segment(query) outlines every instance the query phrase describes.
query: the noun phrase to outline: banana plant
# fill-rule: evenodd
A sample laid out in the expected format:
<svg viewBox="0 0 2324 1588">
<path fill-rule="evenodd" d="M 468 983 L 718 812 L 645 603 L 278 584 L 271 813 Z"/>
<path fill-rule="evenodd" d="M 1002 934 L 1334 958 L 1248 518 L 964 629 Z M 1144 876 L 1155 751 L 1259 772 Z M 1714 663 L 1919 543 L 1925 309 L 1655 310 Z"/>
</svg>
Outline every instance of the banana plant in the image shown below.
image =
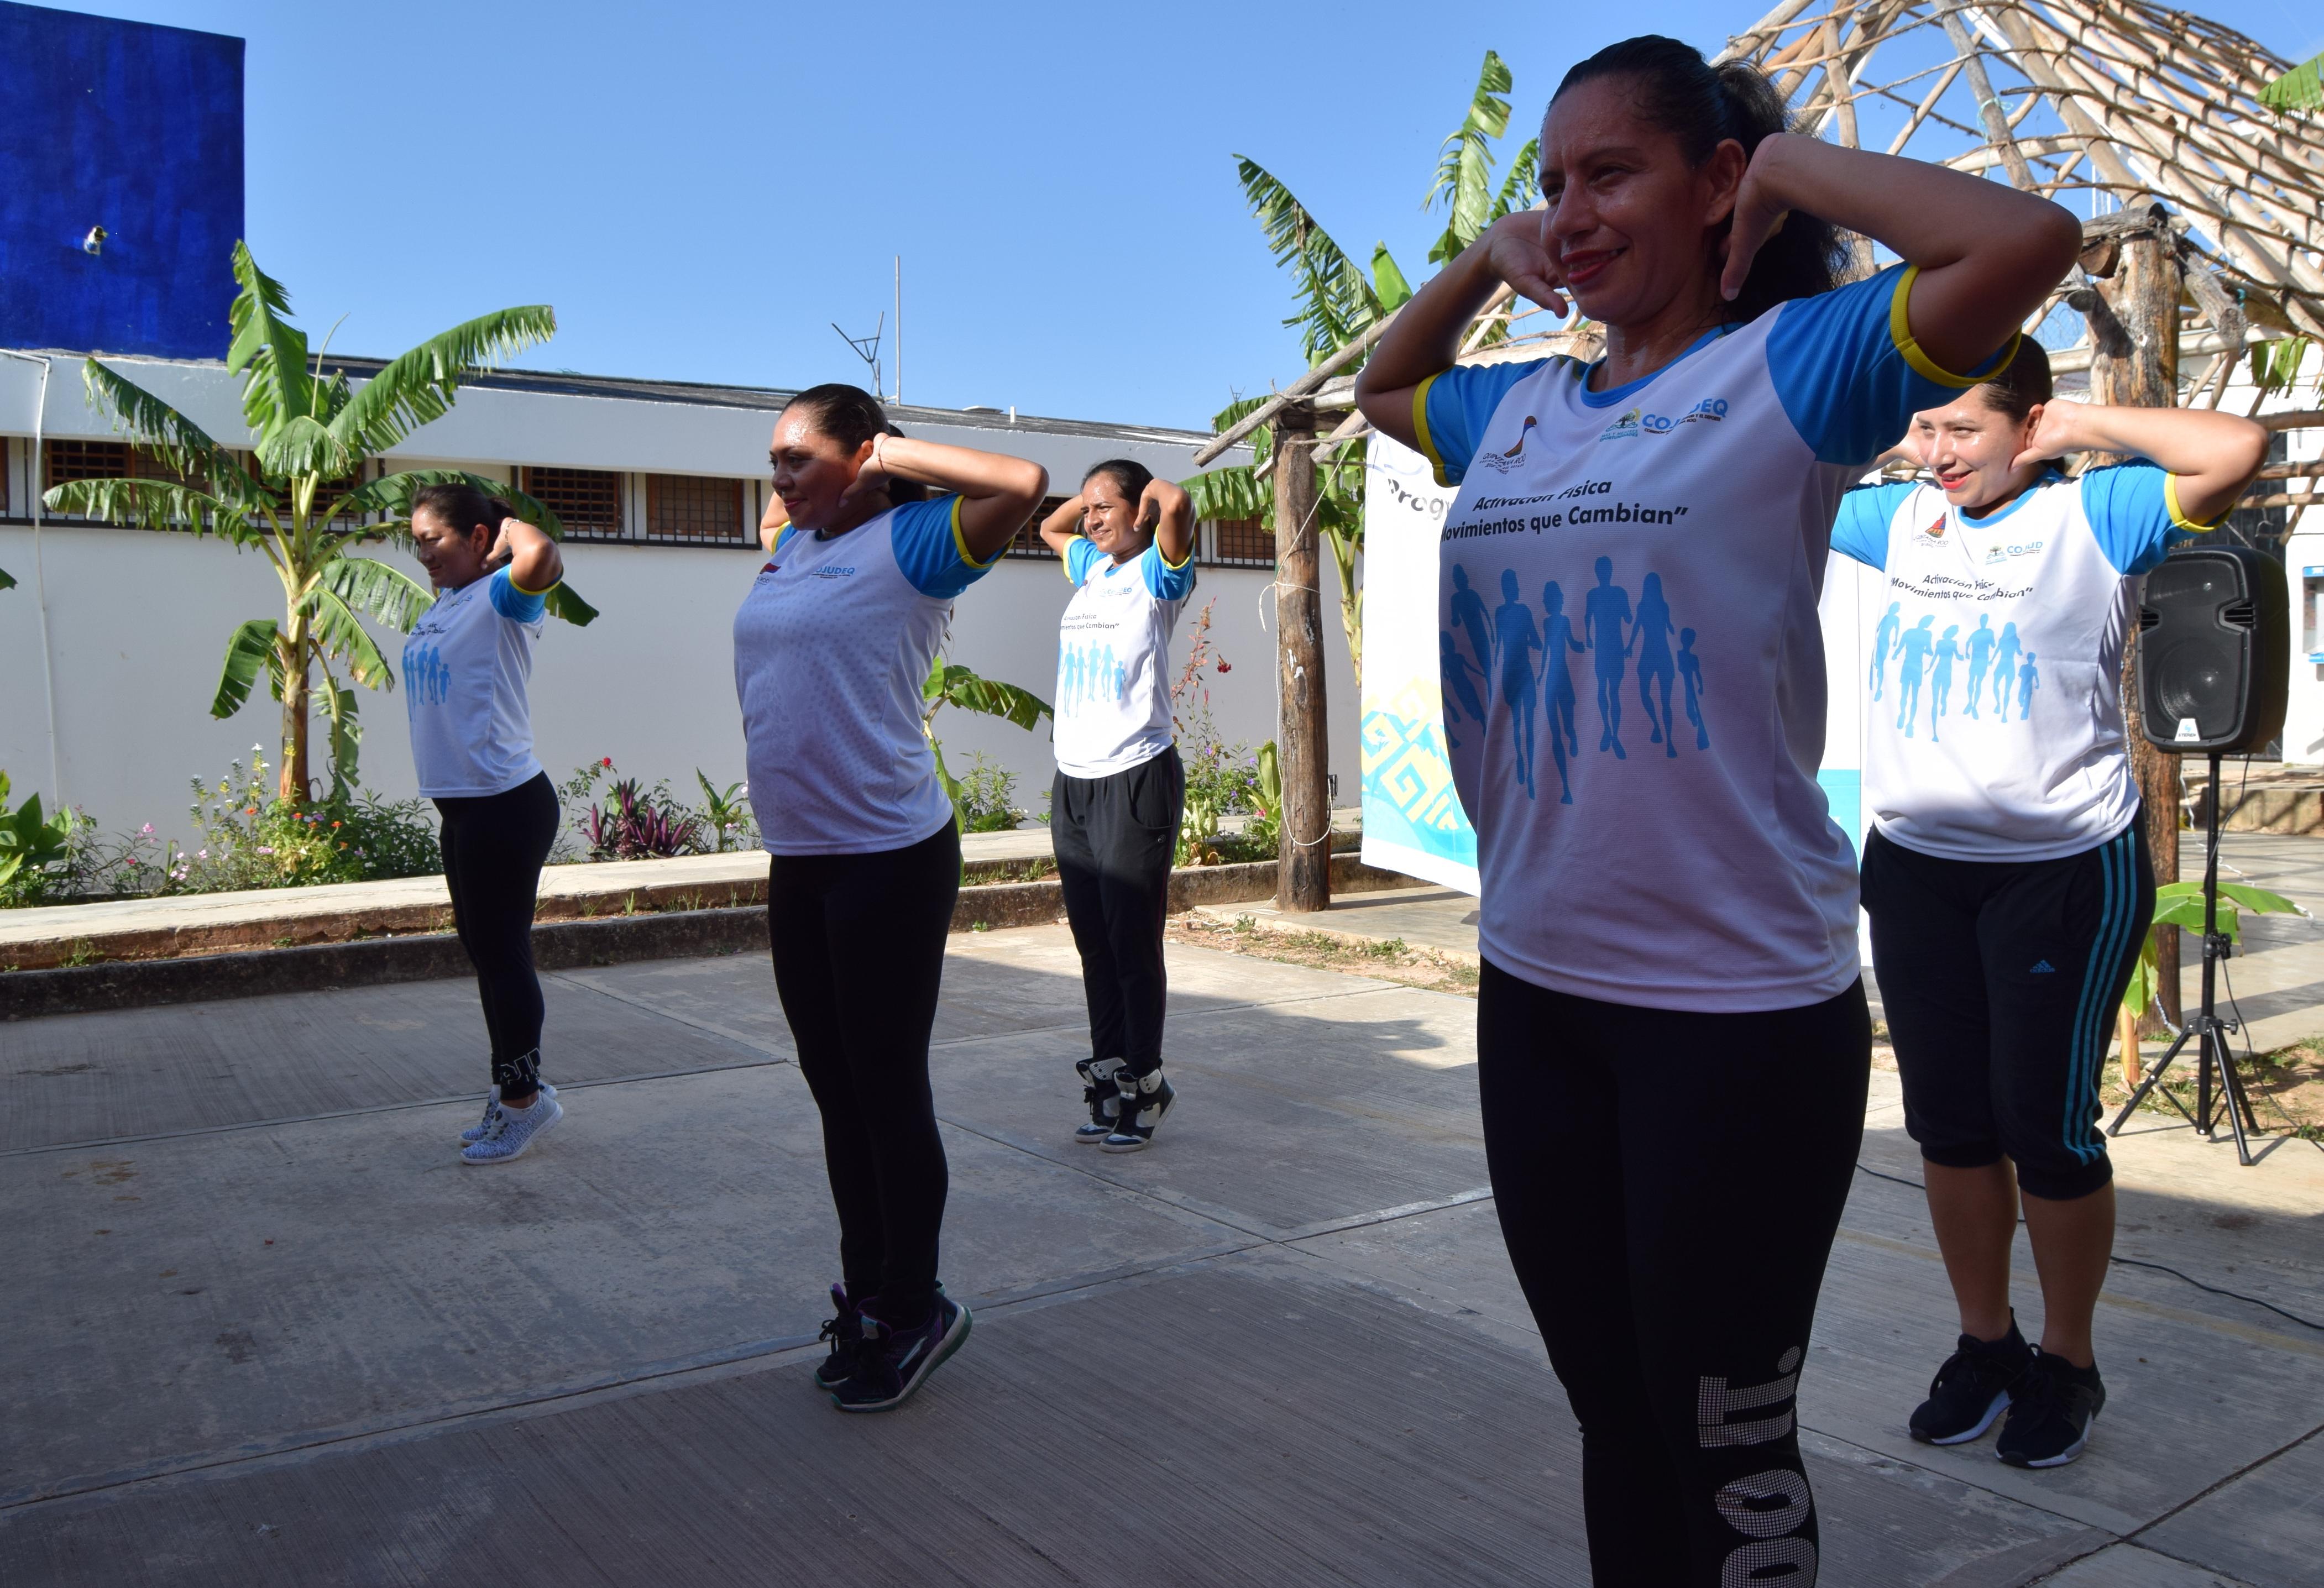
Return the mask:
<svg viewBox="0 0 2324 1588">
<path fill-rule="evenodd" d="M 9 808 L 10 780 L 5 771 L 0 771 L 0 890 L 5 890 L 27 867 L 35 872 L 67 855 L 76 820 L 71 809 L 61 810 L 52 817 L 44 817 L 40 797 L 36 792 L 13 812 Z"/>
<path fill-rule="evenodd" d="M 459 471 L 410 471 L 361 483 L 364 466 L 449 410 L 466 376 L 553 336 L 555 314 L 547 305 L 505 309 L 460 324 L 401 355 L 358 387 L 324 365 L 328 342 L 310 356 L 305 334 L 290 322 L 290 296 L 237 242 L 231 264 L 239 290 L 229 312 L 228 372 L 242 377 L 242 418 L 256 441 L 247 463 L 175 409 L 94 356 L 84 363 L 88 400 L 170 477 L 86 480 L 56 486 L 42 498 L 47 509 L 153 530 L 215 535 L 265 556 L 283 587 L 283 616 L 246 620 L 230 636 L 210 711 L 229 718 L 245 704 L 262 671 L 282 710 L 280 799 L 310 799 L 309 714 L 317 701 L 328 719 L 334 786 L 355 783 L 361 732 L 354 688 L 392 688 L 392 671 L 360 617 L 407 632 L 434 599 L 429 588 L 388 563 L 354 554 L 387 542 L 409 549 L 410 499 L 426 485 L 459 480 L 511 503 L 518 515 L 561 539 L 555 513 L 500 481 Z M 596 613 L 567 586 L 551 592 L 549 611 L 582 625 Z"/>
<path fill-rule="evenodd" d="M 2240 913 L 2244 908 L 2261 914 L 2279 913 L 2307 914 L 2296 902 L 2282 895 L 2246 884 L 2219 882 L 2216 929 L 2233 942 L 2240 942 Z M 2158 886 L 2151 928 L 2177 927 L 2200 936 L 2204 928 L 2204 891 L 2200 882 L 2185 881 Z M 2151 930 L 2144 937 L 2140 960 L 2126 990 L 2121 1008 L 2133 1017 L 2142 1016 L 2153 1003 L 2160 1013 L 2157 952 L 2154 931 Z"/>
<path fill-rule="evenodd" d="M 933 753 L 937 778 L 954 807 L 957 821 L 961 821 L 964 786 L 950 774 L 932 725 L 938 713 L 947 706 L 1003 719 L 1030 732 L 1043 717 L 1055 717 L 1050 705 L 1020 687 L 982 678 L 966 666 L 948 663 L 939 654 L 924 683 L 922 725 Z"/>
<path fill-rule="evenodd" d="M 1239 181 L 1277 266 L 1293 272 L 1295 312 L 1282 322 L 1301 334 L 1303 351 L 1311 366 L 1355 338 L 1412 297 L 1413 287 L 1384 242 L 1376 244 L 1369 272 L 1346 253 L 1285 184 L 1253 160 L 1237 155 Z M 1526 143 L 1495 190 L 1493 143 L 1508 132 L 1512 73 L 1499 56 L 1488 50 L 1462 124 L 1443 140 L 1424 210 L 1446 207 L 1446 226 L 1427 257 L 1439 264 L 1457 255 L 1495 221 L 1538 199 L 1538 139 Z M 1362 545 L 1364 475 L 1353 439 L 1317 457 L 1320 503 L 1315 524 L 1340 576 L 1342 619 L 1360 687 L 1362 602 L 1357 567 Z M 1254 432 L 1251 466 L 1221 469 L 1181 482 L 1204 519 L 1258 519 L 1272 530 L 1273 494 L 1261 473 L 1268 455 L 1268 435 Z M 1214 430 L 1224 430 L 1266 400 L 1254 398 L 1233 402 L 1214 419 Z M 1507 339 L 1506 320 L 1493 324 L 1480 346 Z"/>
<path fill-rule="evenodd" d="M 2258 97 L 2276 113 L 2287 115 L 2324 108 L 2324 54 L 2319 54 L 2264 86 Z"/>
</svg>

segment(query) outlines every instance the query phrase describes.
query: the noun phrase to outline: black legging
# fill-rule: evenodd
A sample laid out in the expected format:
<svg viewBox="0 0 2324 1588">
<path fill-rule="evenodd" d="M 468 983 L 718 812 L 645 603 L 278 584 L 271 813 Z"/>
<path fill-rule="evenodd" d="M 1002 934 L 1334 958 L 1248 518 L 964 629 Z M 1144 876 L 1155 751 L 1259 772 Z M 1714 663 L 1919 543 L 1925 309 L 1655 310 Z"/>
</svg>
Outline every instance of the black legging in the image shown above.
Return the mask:
<svg viewBox="0 0 2324 1588">
<path fill-rule="evenodd" d="M 1869 1064 L 1869 1019 L 1860 982 L 1823 1004 L 1768 1012 L 1705 1014 L 1625 1007 L 1546 991 L 1485 963 L 1479 992 L 1479 1083 L 1489 1174 L 1510 1258 L 1582 1431 L 1584 1507 L 1595 1588 L 1709 1588 L 1742 1580 L 1812 1588 L 1818 1527 L 1797 1445 L 1794 1398 L 1826 1260 L 1847 1197 L 1862 1130 Z"/>
<path fill-rule="evenodd" d="M 843 1279 L 853 1301 L 881 1297 L 884 1320 L 908 1327 L 924 1319 L 936 1292 L 939 1236 L 949 1177 L 928 1081 L 928 1047 L 961 866 L 957 830 L 949 822 L 936 835 L 904 849 L 868 854 L 771 857 L 767 921 L 779 1001 L 823 1122 L 827 1173 L 840 1224 Z"/>
<path fill-rule="evenodd" d="M 493 796 L 436 799 L 442 819 L 440 843 L 458 937 L 477 974 L 480 999 L 490 1040 L 493 1082 L 510 1102 L 521 1101 L 536 1092 L 544 1004 L 530 948 L 540 874 L 556 836 L 561 809 L 546 772 L 515 789 Z"/>
<path fill-rule="evenodd" d="M 1145 1076 L 1159 1066 L 1167 997 L 1164 943 L 1170 871 L 1182 814 L 1185 771 L 1175 744 L 1143 763 L 1102 779 L 1081 779 L 1058 771 L 1052 790 L 1052 836 L 1064 902 L 1083 966 L 1094 1059 L 1122 1058 L 1132 1075 Z"/>
</svg>

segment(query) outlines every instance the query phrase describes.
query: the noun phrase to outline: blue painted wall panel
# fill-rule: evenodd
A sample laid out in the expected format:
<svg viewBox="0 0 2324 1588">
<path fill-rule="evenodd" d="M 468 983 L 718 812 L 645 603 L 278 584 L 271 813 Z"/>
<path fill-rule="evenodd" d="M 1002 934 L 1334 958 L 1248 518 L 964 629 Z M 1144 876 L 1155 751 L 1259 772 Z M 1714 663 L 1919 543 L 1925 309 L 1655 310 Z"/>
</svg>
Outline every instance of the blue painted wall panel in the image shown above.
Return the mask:
<svg viewBox="0 0 2324 1588">
<path fill-rule="evenodd" d="M 0 2 L 0 346 L 221 358 L 228 342 L 227 309 L 235 290 L 228 261 L 244 226 L 244 41 L 226 36 Z M 80 246 L 92 225 L 110 234 L 94 257 Z"/>
</svg>

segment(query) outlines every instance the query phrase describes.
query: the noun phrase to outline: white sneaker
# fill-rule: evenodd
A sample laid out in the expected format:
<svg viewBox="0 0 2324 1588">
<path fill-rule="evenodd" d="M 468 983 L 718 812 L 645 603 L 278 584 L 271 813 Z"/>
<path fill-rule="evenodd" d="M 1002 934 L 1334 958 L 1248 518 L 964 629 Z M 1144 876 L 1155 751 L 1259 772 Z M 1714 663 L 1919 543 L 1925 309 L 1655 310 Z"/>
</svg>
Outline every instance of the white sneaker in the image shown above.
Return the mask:
<svg viewBox="0 0 2324 1588">
<path fill-rule="evenodd" d="M 489 1091 L 483 1115 L 478 1123 L 463 1131 L 460 1139 L 463 1143 L 472 1143 L 481 1140 L 488 1133 L 492 1121 L 498 1109 L 500 1088 L 495 1085 Z M 556 1087 L 546 1082 L 540 1082 L 538 1088 L 541 1095 L 553 1099 L 556 1095 Z"/>
<path fill-rule="evenodd" d="M 535 1140 L 561 1120 L 563 1110 L 553 1095 L 543 1086 L 537 1102 L 526 1109 L 514 1109 L 493 1106 L 491 1121 L 483 1138 L 463 1149 L 460 1158 L 468 1164 L 493 1164 L 511 1161 L 523 1154 Z"/>
</svg>

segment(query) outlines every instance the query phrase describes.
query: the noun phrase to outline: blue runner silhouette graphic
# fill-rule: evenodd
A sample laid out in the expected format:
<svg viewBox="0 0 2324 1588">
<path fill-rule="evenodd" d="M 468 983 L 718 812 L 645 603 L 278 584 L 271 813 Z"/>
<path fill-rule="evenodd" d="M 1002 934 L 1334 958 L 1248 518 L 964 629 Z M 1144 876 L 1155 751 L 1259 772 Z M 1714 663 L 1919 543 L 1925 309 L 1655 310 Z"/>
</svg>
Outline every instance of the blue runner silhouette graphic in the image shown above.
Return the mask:
<svg viewBox="0 0 2324 1588">
<path fill-rule="evenodd" d="M 1543 592 L 1544 623 L 1543 708 L 1552 736 L 1554 759 L 1561 780 L 1561 803 L 1572 803 L 1567 766 L 1568 755 L 1578 755 L 1578 741 L 1574 723 L 1576 697 L 1567 660 L 1568 651 L 1585 652 L 1584 643 L 1574 638 L 1572 621 L 1564 614 L 1563 592 L 1556 581 L 1545 582 Z"/>
<path fill-rule="evenodd" d="M 1933 615 L 1923 617 L 1915 626 L 1904 631 L 1900 637 L 1900 706 L 1896 725 L 1908 737 L 1914 736 L 1914 722 L 1921 696 L 1923 678 L 1929 666 L 1934 641 L 1932 632 Z"/>
<path fill-rule="evenodd" d="M 2018 697 L 2020 710 L 2020 721 L 2025 720 L 2030 715 L 2031 699 L 2038 688 L 2038 674 L 2035 663 L 2037 654 L 2028 650 L 2024 654 L 2018 671 Z M 2006 707 L 2003 715 L 2006 721 Z"/>
<path fill-rule="evenodd" d="M 1443 696 L 1445 728 L 1448 748 L 1458 749 L 1461 743 L 1452 731 L 1452 725 L 1465 711 L 1467 720 L 1481 727 L 1486 715 L 1472 678 L 1480 676 L 1471 663 L 1459 654 L 1452 633 L 1440 630 L 1440 669 Z"/>
<path fill-rule="evenodd" d="M 1970 633 L 1965 642 L 1969 663 L 1965 691 L 1966 715 L 1973 718 L 1979 717 L 1979 699 L 1998 638 L 1990 627 L 1989 614 L 1980 614 L 1977 629 Z"/>
<path fill-rule="evenodd" d="M 1633 616 L 1628 592 L 1611 583 L 1612 562 L 1609 557 L 1600 557 L 1593 565 L 1598 585 L 1585 596 L 1584 623 L 1588 648 L 1592 651 L 1597 688 L 1596 699 L 1601 723 L 1600 752 L 1610 749 L 1618 759 L 1628 759 L 1618 737 L 1621 712 L 1620 689 L 1628 648 L 1623 629 Z"/>
<path fill-rule="evenodd" d="M 1491 697 L 1489 623 L 1484 598 L 1471 587 L 1465 568 L 1456 562 L 1452 570 L 1454 589 L 1448 606 L 1452 622 L 1465 632 L 1471 655 L 1484 680 L 1489 703 Z"/>
<path fill-rule="evenodd" d="M 2023 649 L 2014 622 L 2005 624 L 1996 646 L 1993 666 L 1993 704 L 2001 717 L 2006 720 L 2009 694 L 2014 677 L 2016 658 Z"/>
<path fill-rule="evenodd" d="M 1530 608 L 1522 601 L 1518 578 L 1514 570 L 1504 570 L 1499 577 L 1504 602 L 1494 613 L 1495 679 L 1502 702 L 1510 717 L 1517 777 L 1531 799 L 1536 793 L 1533 769 L 1535 743 L 1536 665 L 1532 652 L 1542 646 Z"/>
<path fill-rule="evenodd" d="M 1667 758 L 1676 758 L 1675 735 L 1672 730 L 1671 691 L 1675 669 L 1668 641 L 1675 631 L 1658 573 L 1649 572 L 1644 577 L 1632 636 L 1637 653 L 1637 684 L 1640 701 L 1649 718 L 1652 742 L 1665 743 Z M 1659 682 L 1660 691 L 1659 712 L 1649 685 Z"/>
<path fill-rule="evenodd" d="M 1934 649 L 1935 663 L 1933 685 L 1931 692 L 1932 710 L 1932 738 L 1934 743 L 1939 738 L 1938 721 L 1948 711 L 1948 701 L 1951 686 L 1954 661 L 1961 658 L 1962 652 L 1957 640 L 1960 631 L 1959 624 L 1948 626 Z"/>
<path fill-rule="evenodd" d="M 1902 622 L 1899 613 L 1901 602 L 1892 602 L 1876 629 L 1875 644 L 1869 675 L 1872 697 L 1876 702 L 1882 698 L 1885 687 L 1886 661 L 1892 653 Z"/>
<path fill-rule="evenodd" d="M 1691 627 L 1680 631 L 1680 650 L 1676 660 L 1676 668 L 1683 687 L 1685 714 L 1696 731 L 1697 749 L 1709 749 L 1710 741 L 1701 703 L 1702 678 L 1701 659 L 1692 650 L 1697 632 Z"/>
</svg>

